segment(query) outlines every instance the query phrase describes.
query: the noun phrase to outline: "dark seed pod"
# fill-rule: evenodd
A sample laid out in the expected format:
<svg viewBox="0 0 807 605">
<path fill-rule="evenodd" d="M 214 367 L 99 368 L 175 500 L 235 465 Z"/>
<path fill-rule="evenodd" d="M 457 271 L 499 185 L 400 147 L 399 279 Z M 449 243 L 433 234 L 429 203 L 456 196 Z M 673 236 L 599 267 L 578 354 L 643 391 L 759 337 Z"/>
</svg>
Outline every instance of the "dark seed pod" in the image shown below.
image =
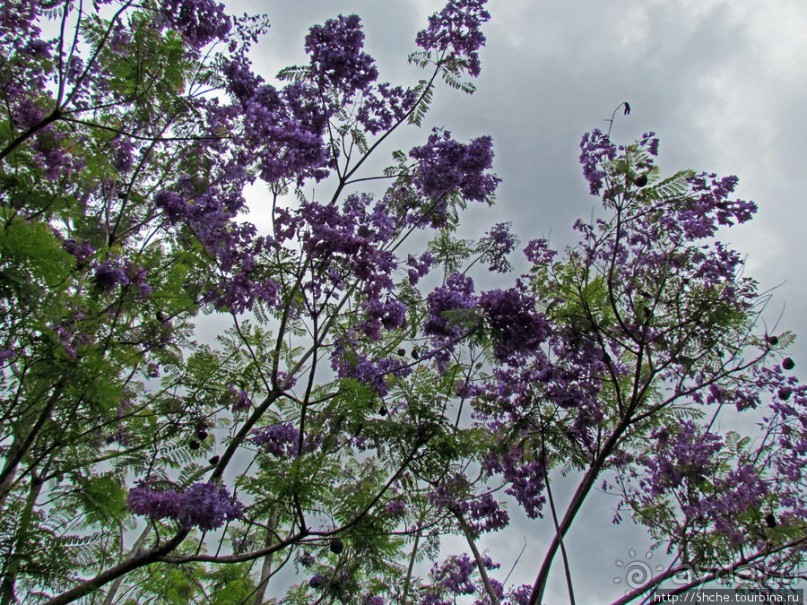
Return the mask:
<svg viewBox="0 0 807 605">
<path fill-rule="evenodd" d="M 778 337 L 774 335 L 771 335 L 766 337 L 767 343 L 772 346 L 776 346 L 779 342 L 779 341 Z"/>
<path fill-rule="evenodd" d="M 397 355 L 400 356 L 405 356 L 406 354 L 406 353 L 405 349 L 401 348 L 400 347 L 397 351 Z"/>
<path fill-rule="evenodd" d="M 788 388 L 783 387 L 778 390 L 777 394 L 780 399 L 785 400 L 785 401 L 789 399 L 792 393 L 792 390 Z"/>
<path fill-rule="evenodd" d="M 156 314 L 156 319 L 162 323 L 166 323 L 169 319 L 167 315 L 162 310 L 158 310 Z"/>
<path fill-rule="evenodd" d="M 202 429 L 198 429 L 195 434 L 197 439 L 201 441 L 205 440 L 208 436 L 208 432 L 206 430 Z"/>
<path fill-rule="evenodd" d="M 201 447 L 199 442 L 195 440 L 191 440 L 188 445 L 191 450 L 197 450 Z"/>
<path fill-rule="evenodd" d="M 770 528 L 773 528 L 777 526 L 777 522 L 775 517 L 773 513 L 769 513 L 765 518 L 766 525 Z"/>
<path fill-rule="evenodd" d="M 387 407 L 383 406 L 379 409 L 379 415 L 384 416 L 386 416 L 388 413 Z"/>
<path fill-rule="evenodd" d="M 329 548 L 331 552 L 338 555 L 342 553 L 344 549 L 344 545 L 341 539 L 337 538 L 333 538 L 330 543 Z"/>
<path fill-rule="evenodd" d="M 789 356 L 782 361 L 782 365 L 783 369 L 788 370 L 792 370 L 795 366 L 795 362 Z"/>
<path fill-rule="evenodd" d="M 648 182 L 648 177 L 644 174 L 643 174 L 636 177 L 633 182 L 635 186 L 640 188 L 645 186 Z"/>
<path fill-rule="evenodd" d="M 418 360 L 419 358 L 419 351 L 417 348 L 413 348 L 411 355 L 413 359 Z"/>
<path fill-rule="evenodd" d="M 215 455 L 209 459 L 209 463 L 214 466 L 218 464 L 220 460 L 220 456 L 219 455 Z"/>
</svg>

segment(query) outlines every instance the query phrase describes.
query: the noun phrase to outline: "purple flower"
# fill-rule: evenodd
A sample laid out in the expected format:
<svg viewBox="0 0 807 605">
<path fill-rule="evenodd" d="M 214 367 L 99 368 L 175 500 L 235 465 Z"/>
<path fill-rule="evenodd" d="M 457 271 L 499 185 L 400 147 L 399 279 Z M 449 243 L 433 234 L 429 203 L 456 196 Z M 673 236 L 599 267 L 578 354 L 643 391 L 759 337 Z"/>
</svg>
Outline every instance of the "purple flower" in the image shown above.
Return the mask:
<svg viewBox="0 0 807 605">
<path fill-rule="evenodd" d="M 357 119 L 368 133 L 374 134 L 388 130 L 396 123 L 403 120 L 412 108 L 417 100 L 417 93 L 411 89 L 403 89 L 399 87 L 392 87 L 387 83 L 383 83 L 374 88 L 369 88 L 363 91 L 361 105 L 357 114 Z"/>
<path fill-rule="evenodd" d="M 602 133 L 598 128 L 584 135 L 580 144 L 581 154 L 579 159 L 583 169 L 584 176 L 589 183 L 591 195 L 598 195 L 603 185 L 603 180 L 606 175 L 603 165 L 606 161 L 615 159 L 617 150 L 606 134 Z"/>
<path fill-rule="evenodd" d="M 231 25 L 230 19 L 224 12 L 224 6 L 209 0 L 163 0 L 160 13 L 167 23 L 181 33 L 186 42 L 195 49 L 199 49 L 215 39 L 224 39 L 230 31 Z"/>
<path fill-rule="evenodd" d="M 177 491 L 173 489 L 156 490 L 152 480 L 146 479 L 130 490 L 127 501 L 130 510 L 135 514 L 149 517 L 153 519 L 169 518 L 178 521 L 185 530 L 196 526 L 203 530 L 212 530 L 222 526 L 225 522 L 242 518 L 244 506 L 230 495 L 226 488 L 215 484 L 198 482 L 183 491 Z"/>
<path fill-rule="evenodd" d="M 488 263 L 490 270 L 503 273 L 512 269 L 512 266 L 507 259 L 507 255 L 509 255 L 515 247 L 517 241 L 510 231 L 511 223 L 497 223 L 479 242 L 479 248 L 482 254 L 481 257 L 484 262 Z"/>
<path fill-rule="evenodd" d="M 250 440 L 257 445 L 261 446 L 265 451 L 279 458 L 285 458 L 297 456 L 300 435 L 298 431 L 291 422 L 285 422 L 258 429 L 255 429 L 252 433 Z"/>
<path fill-rule="evenodd" d="M 545 239 L 535 239 L 529 241 L 523 251 L 528 261 L 538 266 L 544 266 L 549 264 L 558 253 L 548 247 L 548 241 Z"/>
<path fill-rule="evenodd" d="M 544 315 L 535 310 L 535 300 L 521 288 L 513 288 L 506 290 L 494 290 L 483 293 L 479 298 L 479 306 L 483 311 L 494 339 L 494 354 L 500 361 L 504 361 L 518 354 L 528 354 L 535 351 L 546 339 L 549 333 L 549 326 Z"/>
<path fill-rule="evenodd" d="M 427 251 L 422 254 L 417 258 L 411 255 L 408 255 L 407 264 L 410 268 L 408 271 L 408 278 L 411 285 L 416 285 L 421 278 L 428 273 L 429 270 L 436 260 L 432 254 Z"/>
<path fill-rule="evenodd" d="M 321 588 L 327 584 L 327 577 L 321 573 L 317 573 L 309 579 L 308 586 L 314 589 L 318 589 Z"/>
<path fill-rule="evenodd" d="M 427 335 L 445 338 L 458 338 L 463 332 L 463 320 L 467 312 L 475 307 L 476 301 L 473 295 L 474 285 L 471 278 L 454 272 L 447 279 L 445 285 L 437 288 L 427 296 L 427 305 L 429 316 L 424 326 L 424 331 Z"/>
<path fill-rule="evenodd" d="M 476 590 L 471 577 L 477 567 L 467 554 L 463 553 L 462 555 L 449 557 L 441 565 L 435 564 L 431 571 L 431 574 L 437 582 L 454 594 L 459 595 L 463 594 L 468 595 L 473 594 Z"/>
<path fill-rule="evenodd" d="M 404 501 L 396 498 L 388 502 L 385 507 L 386 512 L 392 516 L 402 516 L 406 511 L 406 505 Z"/>
<path fill-rule="evenodd" d="M 75 257 L 78 268 L 83 268 L 95 252 L 94 247 L 85 239 L 80 245 L 76 240 L 71 238 L 65 241 L 64 246 L 66 251 Z"/>
<path fill-rule="evenodd" d="M 433 200 L 425 213 L 433 226 L 438 227 L 446 223 L 448 208 L 448 196 L 459 192 L 465 200 L 483 202 L 493 195 L 501 179 L 485 172 L 492 167 L 493 159 L 492 139 L 486 136 L 473 139 L 467 146 L 452 139 L 450 132 L 435 129 L 424 146 L 416 147 L 411 150 L 409 155 L 418 162 L 412 176 L 415 185 L 422 195 Z"/>
<path fill-rule="evenodd" d="M 365 90 L 377 77 L 378 73 L 371 56 L 363 52 L 364 35 L 362 31 L 360 18 L 356 15 L 345 16 L 340 15 L 335 19 L 329 19 L 324 25 L 312 27 L 305 41 L 305 50 L 311 57 L 311 75 L 323 91 L 331 86 L 346 95 L 350 95 L 357 90 Z"/>
<path fill-rule="evenodd" d="M 485 43 L 485 37 L 481 31 L 481 25 L 490 19 L 490 14 L 484 8 L 487 0 L 450 0 L 441 11 L 430 16 L 428 28 L 417 33 L 416 44 L 426 51 L 434 51 L 438 53 L 448 52 L 447 61 L 456 61 L 466 68 L 470 75 L 476 77 L 480 72 L 480 65 L 478 51 Z"/>
</svg>

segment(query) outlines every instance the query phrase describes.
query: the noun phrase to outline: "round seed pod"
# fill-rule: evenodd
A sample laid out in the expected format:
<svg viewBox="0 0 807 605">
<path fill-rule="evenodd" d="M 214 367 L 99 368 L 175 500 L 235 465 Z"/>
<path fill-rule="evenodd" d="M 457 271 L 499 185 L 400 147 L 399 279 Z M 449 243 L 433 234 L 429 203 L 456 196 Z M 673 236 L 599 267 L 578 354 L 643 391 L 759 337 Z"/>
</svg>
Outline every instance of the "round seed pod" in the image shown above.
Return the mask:
<svg viewBox="0 0 807 605">
<path fill-rule="evenodd" d="M 341 539 L 337 538 L 333 538 L 330 543 L 329 548 L 331 552 L 338 555 L 342 553 L 344 549 L 344 544 Z"/>
</svg>

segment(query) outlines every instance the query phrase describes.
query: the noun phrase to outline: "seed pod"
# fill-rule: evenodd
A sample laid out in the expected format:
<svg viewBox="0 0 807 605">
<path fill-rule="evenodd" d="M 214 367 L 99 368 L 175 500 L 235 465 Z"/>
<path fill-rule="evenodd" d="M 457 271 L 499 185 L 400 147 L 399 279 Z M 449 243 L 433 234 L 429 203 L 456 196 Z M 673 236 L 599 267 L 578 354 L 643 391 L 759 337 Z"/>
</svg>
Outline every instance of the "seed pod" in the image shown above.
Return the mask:
<svg viewBox="0 0 807 605">
<path fill-rule="evenodd" d="M 344 545 L 341 539 L 337 538 L 333 538 L 330 543 L 329 548 L 331 552 L 338 555 L 342 553 L 344 549 Z"/>
<path fill-rule="evenodd" d="M 379 415 L 384 416 L 386 416 L 388 413 L 387 407 L 383 406 L 379 409 Z"/>
<path fill-rule="evenodd" d="M 208 433 L 206 430 L 202 429 L 197 429 L 196 433 L 195 434 L 197 439 L 201 441 L 203 441 L 208 437 Z"/>
<path fill-rule="evenodd" d="M 191 450 L 197 450 L 201 447 L 199 442 L 195 440 L 191 440 L 188 445 Z"/>
<path fill-rule="evenodd" d="M 406 355 L 406 352 L 404 348 L 399 348 L 397 351 L 397 355 L 402 357 Z"/>
<path fill-rule="evenodd" d="M 775 517 L 773 513 L 769 513 L 765 518 L 766 525 L 770 528 L 773 528 L 777 526 L 777 522 Z"/>
<path fill-rule="evenodd" d="M 779 341 L 778 337 L 774 335 L 766 336 L 766 340 L 768 344 L 772 346 L 776 346 L 779 342 Z"/>
<path fill-rule="evenodd" d="M 785 401 L 789 399 L 792 393 L 792 390 L 788 388 L 783 387 L 779 389 L 777 393 L 779 398 Z"/>
<path fill-rule="evenodd" d="M 795 363 L 792 358 L 788 357 L 782 361 L 782 365 L 783 369 L 787 370 L 791 370 L 795 367 Z"/>
<path fill-rule="evenodd" d="M 638 176 L 634 179 L 633 183 L 635 186 L 640 188 L 645 186 L 648 182 L 648 177 L 644 174 Z"/>
<path fill-rule="evenodd" d="M 220 460 L 220 456 L 219 455 L 215 455 L 209 459 L 209 463 L 214 466 L 218 464 Z"/>
</svg>

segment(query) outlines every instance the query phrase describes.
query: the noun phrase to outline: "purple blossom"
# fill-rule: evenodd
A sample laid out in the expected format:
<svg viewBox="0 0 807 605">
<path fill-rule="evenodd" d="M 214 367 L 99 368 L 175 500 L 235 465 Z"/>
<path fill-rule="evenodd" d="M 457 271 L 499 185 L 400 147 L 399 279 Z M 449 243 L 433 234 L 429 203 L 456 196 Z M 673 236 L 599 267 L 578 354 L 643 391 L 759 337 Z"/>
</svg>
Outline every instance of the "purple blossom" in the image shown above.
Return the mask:
<svg viewBox="0 0 807 605">
<path fill-rule="evenodd" d="M 458 273 L 453 273 L 447 279 L 445 285 L 437 288 L 427 296 L 427 305 L 429 316 L 424 326 L 424 332 L 428 335 L 443 338 L 458 338 L 463 332 L 463 320 L 467 313 L 476 306 L 476 301 L 473 295 L 474 285 L 471 278 Z"/>
<path fill-rule="evenodd" d="M 385 509 L 388 514 L 395 517 L 401 516 L 405 514 L 406 510 L 406 505 L 404 501 L 400 499 L 396 498 L 396 499 L 391 500 L 385 505 Z"/>
<path fill-rule="evenodd" d="M 494 339 L 493 351 L 499 361 L 506 361 L 515 355 L 532 353 L 545 341 L 549 333 L 549 325 L 544 316 L 535 309 L 535 300 L 521 288 L 513 288 L 506 290 L 494 290 L 482 293 L 478 305 L 482 309 Z"/>
<path fill-rule="evenodd" d="M 353 350 L 349 351 L 341 343 L 334 347 L 331 363 L 339 378 L 353 378 L 371 386 L 381 397 L 388 393 L 387 376 L 397 376 L 402 377 L 408 375 L 412 370 L 398 360 L 390 357 L 374 358 Z"/>
<path fill-rule="evenodd" d="M 227 388 L 226 400 L 230 403 L 231 410 L 234 412 L 242 411 L 250 409 L 252 405 L 252 401 L 248 394 L 244 390 L 240 389 L 234 385 L 229 385 Z"/>
<path fill-rule="evenodd" d="M 374 134 L 388 130 L 395 124 L 405 119 L 417 100 L 417 93 L 412 89 L 404 89 L 400 87 L 392 87 L 387 83 L 381 83 L 374 88 L 370 87 L 363 91 L 361 105 L 357 113 L 357 119 L 367 132 Z"/>
<path fill-rule="evenodd" d="M 305 568 L 309 568 L 313 566 L 316 562 L 316 558 L 311 552 L 305 551 L 299 555 L 298 560 L 300 564 Z"/>
<path fill-rule="evenodd" d="M 413 148 L 409 154 L 417 163 L 412 178 L 415 185 L 422 195 L 433 200 L 425 214 L 433 226 L 438 227 L 444 225 L 448 213 L 447 198 L 453 194 L 458 193 L 466 200 L 480 202 L 487 200 L 495 191 L 500 179 L 494 175 L 486 173 L 492 166 L 493 160 L 492 139 L 486 136 L 473 139 L 467 146 L 452 139 L 450 132 L 436 129 L 430 135 L 426 145 Z"/>
<path fill-rule="evenodd" d="M 606 175 L 603 166 L 605 162 L 615 159 L 617 150 L 606 134 L 602 133 L 598 128 L 584 135 L 580 144 L 581 154 L 579 159 L 583 169 L 584 176 L 589 183 L 591 195 L 598 195 L 603 185 L 603 180 Z"/>
<path fill-rule="evenodd" d="M 649 154 L 654 157 L 658 155 L 659 141 L 656 137 L 654 132 L 647 132 L 642 135 L 639 144 L 639 146 L 646 149 Z"/>
<path fill-rule="evenodd" d="M 305 41 L 305 50 L 311 57 L 311 75 L 323 91 L 330 87 L 339 91 L 346 95 L 350 95 L 357 90 L 365 90 L 377 77 L 378 73 L 372 57 L 363 51 L 364 35 L 362 31 L 360 18 L 356 15 L 345 16 L 340 15 L 335 19 L 329 19 L 324 25 L 312 27 Z"/>
<path fill-rule="evenodd" d="M 321 573 L 317 573 L 309 579 L 308 583 L 309 587 L 315 589 L 319 589 L 323 587 L 327 584 L 328 580 L 326 576 Z"/>
<path fill-rule="evenodd" d="M 518 448 L 513 448 L 502 454 L 494 453 L 490 454 L 484 462 L 484 469 L 490 476 L 494 473 L 500 473 L 509 484 L 505 492 L 515 497 L 524 509 L 528 517 L 533 518 L 542 517 L 542 509 L 546 500 L 543 494 L 545 485 L 543 465 L 538 461 L 523 462 L 522 453 Z"/>
<path fill-rule="evenodd" d="M 479 241 L 479 248 L 482 254 L 481 259 L 488 264 L 490 270 L 502 273 L 506 272 L 512 269 L 512 265 L 507 259 L 507 255 L 509 255 L 515 247 L 517 243 L 515 238 L 510 231 L 511 223 L 498 223 L 492 227 L 490 231 Z"/>
<path fill-rule="evenodd" d="M 203 530 L 212 530 L 222 526 L 225 522 L 240 519 L 243 515 L 243 505 L 230 495 L 226 488 L 212 483 L 197 482 L 181 492 L 173 489 L 157 490 L 152 480 L 146 479 L 130 490 L 127 501 L 130 510 L 135 514 L 157 519 L 168 518 L 178 521 L 183 529 L 189 529 L 195 526 Z"/>
<path fill-rule="evenodd" d="M 163 0 L 160 13 L 167 23 L 181 33 L 186 42 L 193 48 L 199 49 L 216 39 L 224 40 L 231 28 L 231 20 L 224 12 L 224 5 L 215 3 L 211 0 Z"/>
<path fill-rule="evenodd" d="M 428 251 L 423 253 L 417 258 L 411 255 L 408 255 L 407 264 L 410 268 L 408 271 L 408 278 L 411 285 L 416 285 L 421 278 L 426 275 L 435 262 L 435 257 Z"/>
<path fill-rule="evenodd" d="M 523 251 L 528 261 L 538 266 L 544 266 L 549 265 L 557 254 L 557 252 L 548 247 L 548 241 L 545 239 L 535 239 L 529 241 Z"/>
<path fill-rule="evenodd" d="M 250 440 L 267 452 L 279 458 L 287 458 L 296 456 L 298 453 L 298 447 L 300 436 L 299 432 L 291 422 L 285 422 L 253 430 Z"/>
<path fill-rule="evenodd" d="M 151 294 L 152 289 L 146 278 L 147 276 L 145 268 L 134 264 L 130 261 L 112 257 L 101 263 L 94 263 L 94 281 L 100 291 L 109 292 L 117 286 L 125 287 L 130 286 L 137 288 L 139 296 L 144 298 Z"/>
<path fill-rule="evenodd" d="M 712 472 L 715 464 L 714 457 L 721 447 L 720 437 L 710 433 L 703 434 L 696 425 L 690 421 L 684 421 L 673 435 L 666 427 L 658 429 L 651 434 L 651 438 L 655 440 L 655 455 L 646 461 L 645 465 L 651 473 L 649 484 L 651 492 L 657 495 L 663 494 L 670 488 L 678 487 L 684 481 L 700 481 Z"/>
<path fill-rule="evenodd" d="M 484 8 L 487 0 L 450 0 L 441 11 L 430 16 L 428 28 L 417 33 L 416 44 L 428 52 L 433 51 L 439 53 L 448 52 L 447 61 L 459 61 L 467 70 L 470 75 L 476 77 L 480 72 L 480 65 L 478 51 L 485 43 L 485 37 L 481 31 L 481 25 L 490 19 L 490 14 Z"/>
<path fill-rule="evenodd" d="M 528 605 L 530 597 L 532 593 L 532 585 L 524 584 L 516 588 L 511 589 L 507 594 L 507 602 L 511 605 Z"/>
<path fill-rule="evenodd" d="M 463 553 L 462 555 L 449 557 L 441 564 L 435 564 L 431 570 L 431 574 L 437 582 L 454 594 L 459 595 L 463 594 L 468 595 L 473 594 L 476 590 L 471 577 L 477 567 L 467 554 Z"/>
<path fill-rule="evenodd" d="M 76 240 L 71 238 L 65 241 L 64 246 L 66 251 L 75 257 L 77 265 L 80 268 L 84 267 L 95 252 L 94 247 L 86 240 L 79 244 Z"/>
</svg>

